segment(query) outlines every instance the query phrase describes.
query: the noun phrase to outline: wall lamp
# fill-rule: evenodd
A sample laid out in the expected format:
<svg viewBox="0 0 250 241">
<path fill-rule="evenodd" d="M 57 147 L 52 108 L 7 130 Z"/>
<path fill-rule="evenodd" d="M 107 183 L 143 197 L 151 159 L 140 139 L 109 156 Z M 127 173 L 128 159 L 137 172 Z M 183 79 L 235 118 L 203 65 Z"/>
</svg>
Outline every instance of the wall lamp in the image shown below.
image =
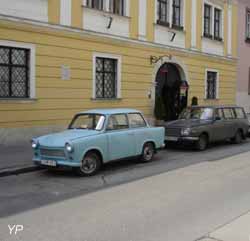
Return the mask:
<svg viewBox="0 0 250 241">
<path fill-rule="evenodd" d="M 172 55 L 167 55 L 156 57 L 158 56 L 152 56 L 151 54 L 150 59 L 150 63 L 151 65 L 155 64 L 160 61 L 161 61 L 165 58 L 168 58 L 170 61 L 172 59 Z"/>
</svg>

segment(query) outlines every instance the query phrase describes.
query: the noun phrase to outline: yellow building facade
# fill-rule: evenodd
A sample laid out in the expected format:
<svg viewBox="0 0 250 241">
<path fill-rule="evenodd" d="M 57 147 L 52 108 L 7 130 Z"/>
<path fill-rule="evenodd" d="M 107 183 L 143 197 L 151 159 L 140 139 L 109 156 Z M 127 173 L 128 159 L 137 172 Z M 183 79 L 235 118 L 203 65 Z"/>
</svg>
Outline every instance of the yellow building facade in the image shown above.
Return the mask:
<svg viewBox="0 0 250 241">
<path fill-rule="evenodd" d="M 154 111 L 156 99 L 157 79 L 158 72 L 167 73 L 171 67 L 175 68 L 181 81 L 179 87 L 185 82 L 188 86 L 187 105 L 191 104 L 192 97 L 197 97 L 200 105 L 234 104 L 236 96 L 237 40 L 237 5 L 233 2 L 218 0 L 132 0 L 116 1 L 48 0 L 34 6 L 28 6 L 24 3 L 23 9 L 9 9 L 21 6 L 4 2 L 0 15 L 0 143 L 7 143 L 23 139 L 28 139 L 33 135 L 47 132 L 65 127 L 76 112 L 94 108 L 125 107 L 135 108 L 142 111 L 150 120 L 154 119 Z M 108 69 L 113 63 L 113 70 Z"/>
</svg>

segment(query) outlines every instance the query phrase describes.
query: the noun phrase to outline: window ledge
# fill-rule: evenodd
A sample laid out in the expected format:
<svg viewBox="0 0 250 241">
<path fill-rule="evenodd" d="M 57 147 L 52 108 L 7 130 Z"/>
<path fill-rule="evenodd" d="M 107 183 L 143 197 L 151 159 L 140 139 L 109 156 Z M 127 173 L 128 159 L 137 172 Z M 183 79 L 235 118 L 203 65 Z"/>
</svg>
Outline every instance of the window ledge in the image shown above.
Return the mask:
<svg viewBox="0 0 250 241">
<path fill-rule="evenodd" d="M 38 99 L 34 98 L 19 98 L 21 99 L 15 98 L 0 98 L 0 103 L 21 103 L 19 104 L 26 103 L 32 103 L 37 102 Z"/>
<path fill-rule="evenodd" d="M 132 17 L 124 15 L 117 14 L 104 10 L 97 9 L 93 8 L 83 5 L 82 4 L 82 8 L 87 9 L 94 12 L 98 12 L 110 15 L 111 16 L 129 19 Z"/>
<path fill-rule="evenodd" d="M 113 101 L 120 101 L 123 99 L 121 98 L 91 98 L 92 101 L 98 101 L 96 102 L 106 101 L 104 102 Z"/>
<path fill-rule="evenodd" d="M 217 98 L 213 99 L 204 98 L 204 101 L 219 101 L 221 99 Z"/>
<path fill-rule="evenodd" d="M 158 23 L 154 23 L 155 27 L 156 27 L 167 29 L 176 33 L 178 32 L 181 33 L 185 33 L 184 27 L 180 26 L 174 26 L 170 27 L 169 25 L 163 24 L 156 22 Z"/>
<path fill-rule="evenodd" d="M 203 34 L 202 38 L 207 40 L 210 41 L 220 44 L 223 44 L 224 42 L 222 38 L 215 38 L 212 36 L 204 36 Z"/>
</svg>

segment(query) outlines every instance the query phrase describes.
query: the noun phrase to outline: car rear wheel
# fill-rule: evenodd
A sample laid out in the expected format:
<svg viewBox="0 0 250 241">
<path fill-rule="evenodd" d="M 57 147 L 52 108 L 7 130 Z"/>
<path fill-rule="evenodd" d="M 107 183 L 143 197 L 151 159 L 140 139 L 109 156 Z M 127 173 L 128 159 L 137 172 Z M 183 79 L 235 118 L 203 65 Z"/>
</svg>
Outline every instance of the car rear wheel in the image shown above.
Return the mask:
<svg viewBox="0 0 250 241">
<path fill-rule="evenodd" d="M 208 139 L 207 135 L 203 134 L 199 137 L 199 139 L 196 143 L 196 149 L 200 151 L 203 151 L 207 148 L 208 144 Z"/>
<path fill-rule="evenodd" d="M 92 176 L 96 174 L 99 170 L 101 166 L 101 160 L 98 154 L 94 152 L 90 152 L 86 154 L 81 163 L 81 165 L 77 170 L 78 174 L 81 176 Z"/>
<path fill-rule="evenodd" d="M 155 149 L 153 144 L 151 143 L 146 143 L 143 147 L 141 158 L 141 161 L 144 162 L 151 162 L 153 159 L 155 153 Z"/>
<path fill-rule="evenodd" d="M 239 130 L 238 130 L 235 135 L 232 139 L 232 141 L 234 144 L 238 144 L 242 143 L 243 139 L 243 135 L 241 131 Z"/>
</svg>

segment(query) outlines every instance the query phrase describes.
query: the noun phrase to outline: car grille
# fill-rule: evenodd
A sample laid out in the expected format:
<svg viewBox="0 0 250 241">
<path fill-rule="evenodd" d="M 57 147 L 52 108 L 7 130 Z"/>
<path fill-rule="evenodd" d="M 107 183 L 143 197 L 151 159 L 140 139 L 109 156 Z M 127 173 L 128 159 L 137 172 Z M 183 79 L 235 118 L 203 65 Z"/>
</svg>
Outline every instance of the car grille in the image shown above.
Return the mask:
<svg viewBox="0 0 250 241">
<path fill-rule="evenodd" d="M 56 157 L 63 157 L 64 159 L 65 155 L 64 150 L 54 149 L 49 149 L 41 148 L 40 150 L 41 156 Z"/>
<path fill-rule="evenodd" d="M 166 128 L 165 131 L 165 135 L 167 136 L 171 136 L 180 137 L 181 135 L 181 129 L 179 128 Z"/>
</svg>

